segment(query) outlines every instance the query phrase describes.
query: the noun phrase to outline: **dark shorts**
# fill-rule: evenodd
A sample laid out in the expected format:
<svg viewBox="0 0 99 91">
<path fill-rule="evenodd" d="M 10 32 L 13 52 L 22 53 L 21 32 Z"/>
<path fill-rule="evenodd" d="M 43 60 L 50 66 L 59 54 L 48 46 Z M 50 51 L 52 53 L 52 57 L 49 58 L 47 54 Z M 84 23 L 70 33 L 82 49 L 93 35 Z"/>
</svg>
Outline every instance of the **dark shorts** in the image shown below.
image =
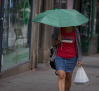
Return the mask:
<svg viewBox="0 0 99 91">
<path fill-rule="evenodd" d="M 76 56 L 73 58 L 65 59 L 58 56 L 57 56 L 55 61 L 56 69 L 58 70 L 62 70 L 67 72 L 72 73 L 74 69 L 77 62 L 77 56 Z"/>
</svg>

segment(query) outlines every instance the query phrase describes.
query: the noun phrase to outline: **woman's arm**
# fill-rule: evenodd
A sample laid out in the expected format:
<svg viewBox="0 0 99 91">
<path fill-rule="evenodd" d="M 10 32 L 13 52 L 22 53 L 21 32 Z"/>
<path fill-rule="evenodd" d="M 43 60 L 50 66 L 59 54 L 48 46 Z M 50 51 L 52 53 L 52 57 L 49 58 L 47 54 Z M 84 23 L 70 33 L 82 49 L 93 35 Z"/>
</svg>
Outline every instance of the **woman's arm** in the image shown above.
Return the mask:
<svg viewBox="0 0 99 91">
<path fill-rule="evenodd" d="M 82 61 L 81 63 L 82 58 L 82 54 L 81 47 L 80 34 L 77 28 L 76 29 L 76 35 L 78 40 L 77 44 L 78 42 L 78 48 L 79 46 L 78 51 L 78 59 L 81 59 L 79 60 L 78 61 L 78 67 L 81 67 L 82 65 Z"/>
</svg>

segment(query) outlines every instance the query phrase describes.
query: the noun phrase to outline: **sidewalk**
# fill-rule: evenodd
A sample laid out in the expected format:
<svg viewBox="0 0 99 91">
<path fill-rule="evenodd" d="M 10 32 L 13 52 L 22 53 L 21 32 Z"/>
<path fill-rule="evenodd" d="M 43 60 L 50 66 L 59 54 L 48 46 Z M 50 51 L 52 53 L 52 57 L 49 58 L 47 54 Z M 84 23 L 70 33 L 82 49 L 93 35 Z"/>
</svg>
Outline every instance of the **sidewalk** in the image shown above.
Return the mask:
<svg viewBox="0 0 99 91">
<path fill-rule="evenodd" d="M 24 75 L 18 76 L 14 78 L 12 76 L 12 80 L 11 77 L 8 79 L 7 78 L 2 80 L 0 80 L 0 91 L 58 91 L 57 85 L 57 81 L 58 77 L 53 73 L 56 72 L 52 69 L 51 69 L 49 64 L 39 64 L 39 68 L 38 68 L 35 70 L 33 70 Z M 88 76 L 90 81 L 89 84 L 85 85 L 76 85 L 72 82 L 72 86 L 70 91 L 99 91 L 99 54 L 95 54 L 97 55 L 85 56 L 83 56 L 83 67 L 85 70 Z M 78 67 L 76 66 L 73 74 L 72 81 L 73 81 L 75 77 L 76 73 Z"/>
</svg>

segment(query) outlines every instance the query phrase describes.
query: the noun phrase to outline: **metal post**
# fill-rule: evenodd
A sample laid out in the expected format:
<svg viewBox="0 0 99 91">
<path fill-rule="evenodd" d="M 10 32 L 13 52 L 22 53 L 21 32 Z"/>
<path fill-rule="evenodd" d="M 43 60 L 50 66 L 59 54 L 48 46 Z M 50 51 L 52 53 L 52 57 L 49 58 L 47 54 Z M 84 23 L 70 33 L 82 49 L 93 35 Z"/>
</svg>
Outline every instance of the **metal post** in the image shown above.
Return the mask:
<svg viewBox="0 0 99 91">
<path fill-rule="evenodd" d="M 95 12 L 95 8 L 96 0 L 92 0 L 92 25 L 91 34 L 91 38 L 93 38 L 93 36 L 94 34 L 93 35 L 94 31 L 93 33 L 94 29 L 94 22 Z"/>
</svg>

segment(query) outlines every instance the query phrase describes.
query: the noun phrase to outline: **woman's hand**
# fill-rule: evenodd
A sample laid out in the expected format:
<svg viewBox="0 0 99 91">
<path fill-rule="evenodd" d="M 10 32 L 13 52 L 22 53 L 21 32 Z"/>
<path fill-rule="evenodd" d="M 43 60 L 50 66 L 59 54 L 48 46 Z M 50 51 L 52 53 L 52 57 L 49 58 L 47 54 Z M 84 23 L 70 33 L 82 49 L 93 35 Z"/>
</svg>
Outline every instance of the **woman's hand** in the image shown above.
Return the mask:
<svg viewBox="0 0 99 91">
<path fill-rule="evenodd" d="M 82 62 L 80 61 L 78 61 L 78 67 L 81 67 L 82 66 Z"/>
<path fill-rule="evenodd" d="M 62 40 L 61 33 L 58 37 L 58 40 L 61 41 Z"/>
<path fill-rule="evenodd" d="M 62 40 L 61 33 L 58 37 L 58 40 L 56 40 L 55 39 L 54 44 L 57 45 L 60 43 L 58 42 Z"/>
</svg>

